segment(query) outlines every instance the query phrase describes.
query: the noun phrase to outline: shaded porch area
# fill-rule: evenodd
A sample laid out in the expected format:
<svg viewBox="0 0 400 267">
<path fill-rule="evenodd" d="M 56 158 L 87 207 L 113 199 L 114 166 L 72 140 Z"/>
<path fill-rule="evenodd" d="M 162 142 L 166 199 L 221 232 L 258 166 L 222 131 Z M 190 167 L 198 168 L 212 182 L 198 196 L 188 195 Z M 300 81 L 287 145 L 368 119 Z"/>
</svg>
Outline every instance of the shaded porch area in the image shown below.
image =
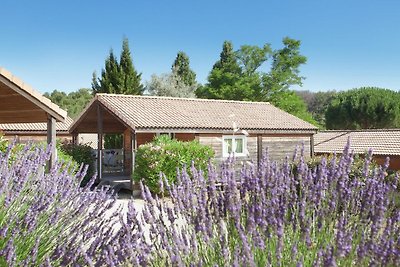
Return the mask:
<svg viewBox="0 0 400 267">
<path fill-rule="evenodd" d="M 67 112 L 63 110 L 15 76 L 5 69 L 0 67 L 0 124 L 21 123 L 47 123 L 47 144 L 54 144 L 51 157 L 48 163 L 48 167 L 52 166 L 56 158 L 56 149 L 55 145 L 56 141 L 56 122 L 64 122 L 67 117 Z"/>
<path fill-rule="evenodd" d="M 133 189 L 132 176 L 134 169 L 134 163 L 135 153 L 137 146 L 135 132 L 132 128 L 123 122 L 101 103 L 94 99 L 77 121 L 70 130 L 73 137 L 73 142 L 78 144 L 78 134 L 97 134 L 96 162 L 95 162 L 97 177 L 97 182 L 102 185 L 108 185 L 112 187 L 117 191 L 119 189 Z M 108 136 L 121 136 L 122 144 L 117 147 L 109 147 L 105 148 L 105 137 Z"/>
</svg>

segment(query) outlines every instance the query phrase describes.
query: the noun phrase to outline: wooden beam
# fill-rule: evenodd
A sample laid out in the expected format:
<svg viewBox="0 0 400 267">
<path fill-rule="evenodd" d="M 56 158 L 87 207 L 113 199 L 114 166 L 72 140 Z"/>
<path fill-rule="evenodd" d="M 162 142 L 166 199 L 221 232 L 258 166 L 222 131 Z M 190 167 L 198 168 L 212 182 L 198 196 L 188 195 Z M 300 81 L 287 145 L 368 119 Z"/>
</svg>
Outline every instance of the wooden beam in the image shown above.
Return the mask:
<svg viewBox="0 0 400 267">
<path fill-rule="evenodd" d="M 98 138 L 97 157 L 97 180 L 101 182 L 102 176 L 102 172 L 103 152 L 103 110 L 100 104 L 101 103 L 97 103 L 97 128 Z"/>
<path fill-rule="evenodd" d="M 314 157 L 314 135 L 313 133 L 310 137 L 310 156 L 313 157 Z"/>
<path fill-rule="evenodd" d="M 74 145 L 78 145 L 79 143 L 78 137 L 78 133 L 73 133 L 72 136 L 72 142 Z"/>
<path fill-rule="evenodd" d="M 133 176 L 135 168 L 135 159 L 137 147 L 137 142 L 136 133 L 134 132 L 132 132 L 131 135 L 132 149 L 131 166 L 130 185 L 132 191 L 133 189 Z"/>
<path fill-rule="evenodd" d="M 56 157 L 56 119 L 50 115 L 48 115 L 47 126 L 47 144 L 50 145 L 51 143 L 52 147 L 51 156 L 48 162 L 48 168 L 50 171 L 50 169 L 53 165 L 55 163 Z"/>
<path fill-rule="evenodd" d="M 262 159 L 263 154 L 262 141 L 262 135 L 257 135 L 257 163 L 259 167 Z"/>
</svg>

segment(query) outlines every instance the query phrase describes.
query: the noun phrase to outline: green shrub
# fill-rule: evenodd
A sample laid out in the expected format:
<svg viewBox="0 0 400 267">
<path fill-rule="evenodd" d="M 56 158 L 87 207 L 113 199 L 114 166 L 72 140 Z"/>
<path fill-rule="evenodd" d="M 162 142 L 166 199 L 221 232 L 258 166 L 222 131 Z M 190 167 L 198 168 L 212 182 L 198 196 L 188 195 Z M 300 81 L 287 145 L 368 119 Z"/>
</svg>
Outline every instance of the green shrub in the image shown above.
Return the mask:
<svg viewBox="0 0 400 267">
<path fill-rule="evenodd" d="M 5 140 L 1 134 L 0 136 L 0 152 L 3 152 L 3 154 L 6 150 L 8 146 L 8 141 L 6 139 Z"/>
<path fill-rule="evenodd" d="M 185 166 L 190 166 L 193 162 L 196 168 L 206 171 L 207 169 L 209 159 L 214 156 L 214 152 L 211 147 L 202 145 L 197 141 L 184 142 L 169 138 L 168 136 L 161 136 L 155 138 L 152 142 L 142 145 L 138 148 L 135 160 L 135 169 L 133 177 L 135 181 L 139 181 L 143 179 L 143 183 L 148 186 L 151 191 L 157 193 L 161 193 L 159 187 L 160 173 L 163 173 L 170 184 L 176 183 L 177 169 L 181 169 Z"/>
<path fill-rule="evenodd" d="M 60 151 L 66 156 L 68 156 L 76 162 L 79 167 L 82 164 L 87 165 L 88 167 L 85 177 L 83 178 L 81 182 L 81 186 L 85 186 L 90 179 L 94 175 L 95 171 L 94 165 L 95 157 L 93 153 L 93 149 L 87 144 L 81 144 L 77 145 L 72 143 L 61 143 L 60 146 L 59 151 Z"/>
</svg>

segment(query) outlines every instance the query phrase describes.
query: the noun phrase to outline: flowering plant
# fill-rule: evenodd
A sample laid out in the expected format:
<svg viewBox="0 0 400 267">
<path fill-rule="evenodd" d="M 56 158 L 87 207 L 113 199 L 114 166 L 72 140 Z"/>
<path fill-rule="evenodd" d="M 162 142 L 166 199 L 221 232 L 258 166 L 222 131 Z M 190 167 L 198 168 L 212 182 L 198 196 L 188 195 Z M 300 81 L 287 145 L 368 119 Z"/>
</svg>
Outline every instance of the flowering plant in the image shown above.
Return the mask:
<svg viewBox="0 0 400 267">
<path fill-rule="evenodd" d="M 207 170 L 207 166 L 210 159 L 214 156 L 214 152 L 211 147 L 202 145 L 197 141 L 184 142 L 169 138 L 168 136 L 160 136 L 155 138 L 152 142 L 139 146 L 135 159 L 135 171 L 132 177 L 137 181 L 143 180 L 144 184 L 149 187 L 152 192 L 160 193 L 159 182 L 161 172 L 164 174 L 169 183 L 173 184 L 176 180 L 178 170 L 185 166 L 190 166 L 193 162 L 197 169 Z"/>
<path fill-rule="evenodd" d="M 236 177 L 236 172 L 226 163 L 219 174 L 213 167 L 209 168 L 207 178 L 203 173 L 192 168 L 190 173 L 195 174 L 195 179 L 190 178 L 185 170 L 180 174 L 176 185 L 165 185 L 170 191 L 172 206 L 164 201 L 154 197 L 144 188 L 146 203 L 143 211 L 145 220 L 150 226 L 150 238 L 153 242 L 153 265 L 161 266 L 168 265 L 186 266 L 190 265 L 225 266 L 365 266 L 373 265 L 392 266 L 400 266 L 400 210 L 395 201 L 398 177 L 390 182 L 385 180 L 387 165 L 369 171 L 370 160 L 367 156 L 364 162 L 363 172 L 355 179 L 351 174 L 354 157 L 347 145 L 341 157 L 332 157 L 330 162 L 323 158 L 318 168 L 309 168 L 303 157 L 297 160 L 297 170 L 293 172 L 291 162 L 288 158 L 282 166 L 268 160 L 268 154 L 257 168 L 251 167 L 242 169 L 240 177 Z"/>
</svg>

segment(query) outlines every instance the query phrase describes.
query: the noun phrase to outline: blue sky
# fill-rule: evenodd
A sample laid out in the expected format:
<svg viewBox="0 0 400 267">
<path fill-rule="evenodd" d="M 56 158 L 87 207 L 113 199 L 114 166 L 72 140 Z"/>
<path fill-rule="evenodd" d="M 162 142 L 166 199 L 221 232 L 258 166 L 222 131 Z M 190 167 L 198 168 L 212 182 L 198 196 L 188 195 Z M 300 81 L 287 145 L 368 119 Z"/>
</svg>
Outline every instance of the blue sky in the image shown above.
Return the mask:
<svg viewBox="0 0 400 267">
<path fill-rule="evenodd" d="M 129 40 L 135 67 L 142 75 L 144 81 L 149 80 L 152 73 L 161 74 L 169 71 L 177 52 L 181 50 L 189 54 L 192 69 L 197 73 L 198 81 L 204 83 L 213 64 L 218 58 L 224 40 L 231 40 L 237 49 L 243 44 L 258 45 L 270 43 L 274 49 L 280 48 L 282 39 L 285 35 L 302 41 L 301 51 L 308 59 L 307 65 L 301 67 L 301 74 L 306 77 L 302 89 L 311 91 L 342 90 L 363 86 L 378 86 L 400 91 L 400 1 L 376 0 L 345 0 L 327 1 L 323 0 L 229 1 L 154 1 L 124 1 L 120 0 L 108 1 L 28 1 L 2 0 L 1 6 L 0 49 L 0 66 L 6 68 L 41 92 L 51 91 L 55 89 L 67 92 L 90 86 L 93 71 L 100 72 L 111 47 L 119 55 L 123 37 L 126 36 Z"/>
</svg>

